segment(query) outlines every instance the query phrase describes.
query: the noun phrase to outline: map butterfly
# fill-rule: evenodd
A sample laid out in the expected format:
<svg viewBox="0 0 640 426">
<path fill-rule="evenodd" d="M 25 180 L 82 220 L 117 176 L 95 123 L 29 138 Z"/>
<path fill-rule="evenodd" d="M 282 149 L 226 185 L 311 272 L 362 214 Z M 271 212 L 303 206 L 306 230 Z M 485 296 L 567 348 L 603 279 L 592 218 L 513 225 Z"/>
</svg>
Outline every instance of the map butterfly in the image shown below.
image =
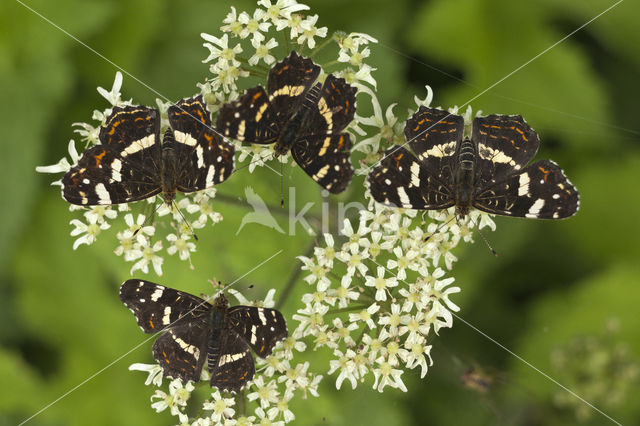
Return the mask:
<svg viewBox="0 0 640 426">
<path fill-rule="evenodd" d="M 285 319 L 278 310 L 249 306 L 229 306 L 226 298 L 221 292 L 212 304 L 196 296 L 144 280 L 131 279 L 121 284 L 120 299 L 132 312 L 144 333 L 163 332 L 153 344 L 153 355 L 167 376 L 185 381 L 199 381 L 203 367 L 206 361 L 210 374 L 210 385 L 219 389 L 237 392 L 254 377 L 255 367 L 251 349 L 259 356 L 264 358 L 270 355 L 276 343 L 288 336 Z"/>
<path fill-rule="evenodd" d="M 352 144 L 349 134 L 342 132 L 353 119 L 355 111 L 355 97 L 357 89 L 331 74 L 327 76 L 323 84 L 315 82 L 320 73 L 320 67 L 310 59 L 301 57 L 293 50 L 290 56 L 273 66 L 268 75 L 267 89 L 260 86 L 250 89 L 238 100 L 223 106 L 218 114 L 216 127 L 224 135 L 242 142 L 258 144 L 275 144 L 274 148 L 276 157 L 291 152 L 295 161 L 317 183 L 332 193 L 339 193 L 345 190 L 350 182 L 354 172 L 349 159 Z"/>
<path fill-rule="evenodd" d="M 410 150 L 400 146 L 394 146 L 388 149 L 382 161 L 373 169 L 368 178 L 372 195 L 375 200 L 386 205 L 414 209 L 443 209 L 455 206 L 458 217 L 467 215 L 471 207 L 488 213 L 509 216 L 546 219 L 561 219 L 574 215 L 579 207 L 579 194 L 558 165 L 551 160 L 543 160 L 527 165 L 536 153 L 539 143 L 538 135 L 521 116 L 492 115 L 474 118 L 471 137 L 463 139 L 464 121 L 462 117 L 437 109 L 422 106 L 406 123 L 405 134 Z"/>
<path fill-rule="evenodd" d="M 199 191 L 222 182 L 231 175 L 234 165 L 234 147 L 226 142 L 212 130 L 210 116 L 201 96 L 182 100 L 168 109 L 169 128 L 160 140 L 161 124 L 160 112 L 156 109 L 140 106 L 115 107 L 100 130 L 99 139 L 101 143 L 85 150 L 77 165 L 70 169 L 62 178 L 64 199 L 73 204 L 84 205 L 107 205 L 125 203 L 141 200 L 161 193 L 166 203 L 171 204 L 175 199 L 176 191 L 187 192 Z"/>
</svg>

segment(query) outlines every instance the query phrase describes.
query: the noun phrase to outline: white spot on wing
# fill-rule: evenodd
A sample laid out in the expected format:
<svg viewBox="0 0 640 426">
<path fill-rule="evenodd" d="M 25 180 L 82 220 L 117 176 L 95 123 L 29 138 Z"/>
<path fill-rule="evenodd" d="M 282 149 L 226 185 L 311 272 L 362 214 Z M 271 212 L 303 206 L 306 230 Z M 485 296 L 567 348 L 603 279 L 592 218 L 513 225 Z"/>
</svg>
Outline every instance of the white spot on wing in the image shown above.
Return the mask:
<svg viewBox="0 0 640 426">
<path fill-rule="evenodd" d="M 151 300 L 154 302 L 158 301 L 161 296 L 162 296 L 164 289 L 164 287 L 157 287 L 155 291 L 153 292 L 151 296 Z"/>
<path fill-rule="evenodd" d="M 528 173 L 524 173 L 519 176 L 519 181 L 518 196 L 522 196 L 529 195 L 529 187 L 530 179 Z"/>
<path fill-rule="evenodd" d="M 120 156 L 125 157 L 128 155 L 133 154 L 144 149 L 147 149 L 155 144 L 155 136 L 156 135 L 152 134 L 133 142 L 123 150 Z"/>
<path fill-rule="evenodd" d="M 266 318 L 264 314 L 264 310 L 262 308 L 258 308 L 258 312 L 259 318 L 264 326 L 265 324 L 266 326 L 267 320 L 266 322 Z"/>
<path fill-rule="evenodd" d="M 197 162 L 197 167 L 199 168 L 203 168 L 204 166 L 203 150 L 202 146 L 198 145 L 195 150 L 197 157 L 198 161 Z"/>
<path fill-rule="evenodd" d="M 414 161 L 411 165 L 410 169 L 411 175 L 411 182 L 410 186 L 419 187 L 420 183 L 419 173 L 420 171 L 420 164 Z"/>
<path fill-rule="evenodd" d="M 164 310 L 164 314 L 162 319 L 162 323 L 163 325 L 167 325 L 170 324 L 170 320 L 171 308 L 172 307 L 166 306 Z"/>
<path fill-rule="evenodd" d="M 121 160 L 116 158 L 111 164 L 112 174 L 112 179 L 115 181 L 120 182 L 121 180 L 121 170 L 122 164 Z"/>
<path fill-rule="evenodd" d="M 111 202 L 110 196 L 108 191 L 103 183 L 100 183 L 96 185 L 95 190 L 96 194 L 99 198 L 100 204 L 110 204 Z"/>
<path fill-rule="evenodd" d="M 210 164 L 209 169 L 206 177 L 205 186 L 208 187 L 213 186 L 214 182 L 215 172 L 215 166 L 211 165 Z"/>
<path fill-rule="evenodd" d="M 545 204 L 544 200 L 540 198 L 540 199 L 536 200 L 532 206 L 530 208 L 528 212 L 525 216 L 529 218 L 537 218 L 541 210 Z"/>
<path fill-rule="evenodd" d="M 251 337 L 250 342 L 252 345 L 256 343 L 257 339 L 256 330 L 257 332 L 257 327 L 254 325 L 252 325 L 251 330 Z"/>
<path fill-rule="evenodd" d="M 185 144 L 186 145 L 190 146 L 194 146 L 197 144 L 197 140 L 187 133 L 185 133 L 175 130 L 174 133 L 174 138 L 176 142 Z"/>
<path fill-rule="evenodd" d="M 404 188 L 405 187 L 398 187 L 397 192 L 401 203 L 403 207 L 410 207 L 410 201 L 408 196 Z"/>
</svg>

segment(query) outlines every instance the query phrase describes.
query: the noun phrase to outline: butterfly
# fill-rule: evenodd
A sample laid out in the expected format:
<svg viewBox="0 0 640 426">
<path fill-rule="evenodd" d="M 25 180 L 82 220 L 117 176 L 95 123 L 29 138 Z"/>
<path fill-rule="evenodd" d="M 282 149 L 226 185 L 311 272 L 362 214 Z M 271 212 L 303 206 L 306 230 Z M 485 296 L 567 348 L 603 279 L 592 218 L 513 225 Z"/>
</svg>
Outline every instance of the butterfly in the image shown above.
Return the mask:
<svg viewBox="0 0 640 426">
<path fill-rule="evenodd" d="M 77 164 L 64 175 L 62 193 L 64 199 L 73 204 L 84 205 L 106 205 L 132 202 L 148 198 L 161 193 L 166 203 L 171 204 L 175 199 L 176 191 L 187 193 L 201 190 L 222 182 L 230 176 L 234 167 L 234 147 L 223 140 L 212 128 L 210 117 L 201 95 L 183 100 L 168 108 L 169 127 L 160 140 L 161 123 L 160 112 L 156 109 L 143 106 L 116 106 L 100 130 L 99 137 L 100 143 L 84 151 Z"/>
<path fill-rule="evenodd" d="M 275 155 L 280 156 L 290 151 L 297 164 L 315 181 L 329 192 L 339 193 L 345 190 L 350 182 L 354 172 L 349 159 L 352 144 L 349 134 L 342 132 L 353 119 L 355 111 L 355 96 L 357 89 L 331 74 L 327 76 L 323 84 L 315 83 L 321 68 L 310 59 L 301 57 L 293 50 L 288 57 L 274 65 L 269 72 L 266 91 L 261 85 L 250 89 L 240 99 L 222 106 L 217 117 L 216 128 L 223 135 L 242 142 L 258 144 L 274 144 Z"/>
<path fill-rule="evenodd" d="M 371 194 L 375 200 L 386 205 L 414 209 L 445 209 L 455 205 L 457 215 L 464 218 L 472 207 L 491 214 L 521 217 L 547 219 L 561 219 L 574 215 L 579 207 L 579 194 L 558 165 L 551 160 L 543 160 L 527 165 L 535 155 L 539 144 L 538 135 L 521 116 L 492 115 L 474 118 L 471 137 L 463 138 L 464 122 L 463 117 L 441 110 L 422 106 L 406 123 L 404 132 L 411 151 L 402 146 L 393 146 L 387 150 L 381 162 L 371 172 L 368 177 Z"/>
<path fill-rule="evenodd" d="M 199 381 L 203 367 L 206 361 L 210 374 L 210 385 L 219 389 L 237 392 L 254 377 L 255 367 L 251 349 L 259 356 L 264 358 L 270 355 L 277 342 L 286 338 L 288 334 L 285 319 L 278 310 L 251 306 L 230 306 L 224 294 L 220 293 L 212 304 L 194 295 L 144 280 L 131 279 L 121 284 L 120 299 L 132 312 L 144 333 L 162 333 L 153 344 L 153 355 L 167 376 L 185 381 Z"/>
</svg>

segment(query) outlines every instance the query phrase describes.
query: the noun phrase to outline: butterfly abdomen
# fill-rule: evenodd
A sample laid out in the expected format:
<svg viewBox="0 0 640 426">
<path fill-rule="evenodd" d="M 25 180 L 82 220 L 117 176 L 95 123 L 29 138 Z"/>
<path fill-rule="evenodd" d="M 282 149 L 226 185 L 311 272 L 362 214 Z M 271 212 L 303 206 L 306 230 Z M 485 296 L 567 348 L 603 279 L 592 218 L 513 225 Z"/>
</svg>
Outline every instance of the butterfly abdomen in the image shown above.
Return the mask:
<svg viewBox="0 0 640 426">
<path fill-rule="evenodd" d="M 475 184 L 475 155 L 476 149 L 474 143 L 468 139 L 466 139 L 460 143 L 457 161 L 457 168 L 454 179 L 456 198 L 455 203 L 458 216 L 466 216 L 472 203 Z"/>
<path fill-rule="evenodd" d="M 306 93 L 301 107 L 291 118 L 284 127 L 274 147 L 277 156 L 286 154 L 299 136 L 299 131 L 304 121 L 312 107 L 317 104 L 321 88 L 321 84 L 317 83 Z"/>
<path fill-rule="evenodd" d="M 177 157 L 174 149 L 172 145 L 173 139 L 171 132 L 167 132 L 165 135 L 162 147 L 162 154 L 160 167 L 161 169 L 161 187 L 164 200 L 169 205 L 174 201 L 176 196 L 177 180 L 179 174 L 177 168 Z"/>
<path fill-rule="evenodd" d="M 210 333 L 208 347 L 208 366 L 210 371 L 217 367 L 220 356 L 222 344 L 222 334 L 225 329 L 226 331 L 226 320 L 227 306 L 217 299 L 211 311 L 211 320 Z"/>
</svg>

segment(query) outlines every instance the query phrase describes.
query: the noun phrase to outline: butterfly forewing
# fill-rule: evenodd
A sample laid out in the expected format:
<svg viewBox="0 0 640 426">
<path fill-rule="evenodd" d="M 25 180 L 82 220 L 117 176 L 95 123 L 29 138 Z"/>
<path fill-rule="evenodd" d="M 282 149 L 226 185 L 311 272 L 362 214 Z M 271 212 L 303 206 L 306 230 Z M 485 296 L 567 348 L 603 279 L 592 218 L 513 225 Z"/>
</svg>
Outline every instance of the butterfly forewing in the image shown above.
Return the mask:
<svg viewBox="0 0 640 426">
<path fill-rule="evenodd" d="M 237 100 L 223 105 L 218 114 L 216 124 L 218 131 L 224 135 L 242 142 L 261 144 L 270 144 L 276 142 L 278 135 L 278 131 L 282 123 L 276 120 L 275 112 L 273 107 L 269 102 L 268 96 L 262 86 L 258 86 L 248 90 L 245 94 Z"/>
<path fill-rule="evenodd" d="M 227 316 L 233 330 L 241 336 L 251 347 L 255 351 L 257 355 L 264 358 L 270 354 L 277 342 L 287 337 L 288 333 L 285 319 L 279 311 L 267 308 L 246 306 L 236 306 L 229 308 Z"/>
<path fill-rule="evenodd" d="M 145 333 L 153 333 L 164 330 L 168 327 L 190 322 L 203 317 L 207 317 L 212 306 L 204 300 L 194 295 L 147 281 L 135 279 L 131 279 L 123 283 L 120 289 L 120 299 L 133 313 L 139 325 Z"/>
<path fill-rule="evenodd" d="M 388 206 L 416 209 L 437 209 L 448 208 L 454 204 L 453 194 L 449 184 L 450 178 L 447 174 L 449 169 L 443 169 L 436 174 L 427 169 L 414 155 L 404 148 L 399 146 L 393 146 L 386 151 L 384 156 L 380 163 L 368 176 L 371 194 L 375 200 Z"/>
<path fill-rule="evenodd" d="M 490 115 L 483 117 L 476 117 L 473 122 L 472 141 L 476 143 L 478 156 L 477 162 L 480 173 L 479 182 L 499 181 L 506 175 L 522 169 L 532 160 L 539 146 L 539 139 L 537 134 L 525 121 L 521 116 Z"/>
<path fill-rule="evenodd" d="M 159 136 L 159 120 L 157 110 L 141 107 L 128 106 L 123 108 L 115 106 L 105 125 L 101 128 L 99 136 L 101 143 L 86 150 L 76 165 L 65 174 L 62 180 L 63 188 L 62 192 L 64 199 L 73 204 L 84 205 L 106 205 L 123 203 L 140 200 L 154 195 L 160 192 L 160 187 L 155 183 L 161 159 Z"/>
<path fill-rule="evenodd" d="M 327 76 L 319 94 L 318 99 L 308 113 L 305 128 L 313 131 L 317 135 L 334 134 L 341 133 L 349 124 L 353 120 L 355 112 L 356 93 L 358 89 L 347 84 L 345 80 L 341 78 L 337 78 L 331 74 Z"/>
<path fill-rule="evenodd" d="M 177 190 L 187 193 L 204 189 L 222 182 L 228 178 L 233 171 L 234 159 L 234 147 L 224 141 L 213 129 L 208 110 L 204 104 L 202 95 L 192 98 L 184 99 L 175 105 L 170 107 L 168 111 L 169 122 L 173 131 L 173 145 L 177 157 L 180 161 L 178 168 L 179 174 Z"/>
<path fill-rule="evenodd" d="M 455 169 L 455 155 L 458 142 L 462 139 L 464 128 L 464 121 L 462 117 L 442 110 L 421 106 L 417 112 L 407 120 L 404 131 L 409 147 L 422 163 L 430 170 L 439 171 L 445 168 Z"/>
<path fill-rule="evenodd" d="M 267 83 L 267 89 L 269 96 L 269 100 L 273 115 L 275 115 L 277 121 L 287 121 L 299 108 L 307 91 L 313 84 L 317 78 L 320 72 L 320 67 L 314 63 L 311 59 L 301 57 L 293 50 L 290 55 L 282 61 L 275 64 L 269 72 Z"/>
</svg>

